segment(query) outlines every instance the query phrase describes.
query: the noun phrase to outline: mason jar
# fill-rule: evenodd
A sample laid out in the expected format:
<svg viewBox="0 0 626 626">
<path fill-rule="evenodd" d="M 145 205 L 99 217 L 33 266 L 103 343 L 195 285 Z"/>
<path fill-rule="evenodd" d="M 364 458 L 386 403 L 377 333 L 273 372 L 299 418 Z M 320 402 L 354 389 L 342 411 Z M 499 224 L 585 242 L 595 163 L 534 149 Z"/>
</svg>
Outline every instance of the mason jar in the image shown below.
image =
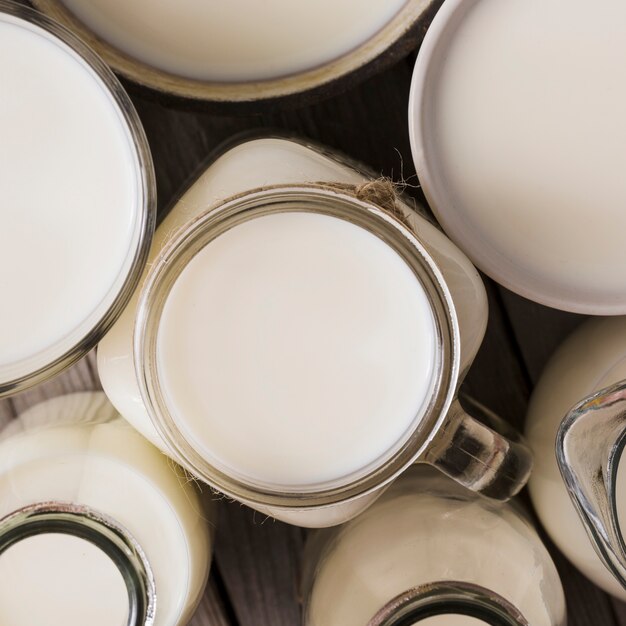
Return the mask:
<svg viewBox="0 0 626 626">
<path fill-rule="evenodd" d="M 0 128 L 0 280 L 2 287 L 2 310 L 0 314 L 0 397 L 15 393 L 50 378 L 85 355 L 115 322 L 137 285 L 146 261 L 156 216 L 156 194 L 152 161 L 145 135 L 132 103 L 114 75 L 92 50 L 65 28 L 27 7 L 0 0 L 0 82 L 2 89 Z"/>
<path fill-rule="evenodd" d="M 552 539 L 569 560 L 593 582 L 610 593 L 626 601 L 626 555 L 620 524 L 626 516 L 626 495 L 621 457 L 625 439 L 626 320 L 625 316 L 593 319 L 584 323 L 560 346 L 546 366 L 529 404 L 526 433 L 535 454 L 536 467 L 529 485 L 532 499 L 539 518 Z"/>
<path fill-rule="evenodd" d="M 276 518 L 304 526 L 327 526 L 345 521 L 367 507 L 395 477 L 417 460 L 435 465 L 467 487 L 497 499 L 506 499 L 522 487 L 530 470 L 531 458 L 523 443 L 509 441 L 466 414 L 456 400 L 456 389 L 478 350 L 488 320 L 485 290 L 475 269 L 436 227 L 397 196 L 389 182 L 374 181 L 363 169 L 323 150 L 291 139 L 266 138 L 242 143 L 218 157 L 180 198 L 156 233 L 147 273 L 130 306 L 98 348 L 98 367 L 104 389 L 115 406 L 137 429 L 189 471 L 222 492 Z"/>
<path fill-rule="evenodd" d="M 202 0 L 179 0 L 174 6 L 166 0 L 143 0 L 130 3 L 123 0 L 35 0 L 37 7 L 75 32 L 92 45 L 112 68 L 137 83 L 166 94 L 230 105 L 234 103 L 256 105 L 257 101 L 306 93 L 307 97 L 327 95 L 399 60 L 418 45 L 441 0 L 323 0 L 295 3 L 288 0 L 274 0 L 260 3 L 253 0 L 239 0 L 226 3 L 206 2 Z"/>
<path fill-rule="evenodd" d="M 565 626 L 566 610 L 563 590 L 555 566 L 533 527 L 517 504 L 494 503 L 461 488 L 454 482 L 429 468 L 416 466 L 408 471 L 365 513 L 340 528 L 315 531 L 309 538 L 305 554 L 303 580 L 304 626 L 482 626 Z"/>
<path fill-rule="evenodd" d="M 207 518 L 193 484 L 178 467 L 122 420 L 101 392 L 84 392 L 61 396 L 31 407 L 0 431 L 0 623 L 16 626 L 51 624 L 105 626 L 116 624 L 131 626 L 181 626 L 187 624 L 203 592 L 209 570 L 211 542 Z"/>
</svg>

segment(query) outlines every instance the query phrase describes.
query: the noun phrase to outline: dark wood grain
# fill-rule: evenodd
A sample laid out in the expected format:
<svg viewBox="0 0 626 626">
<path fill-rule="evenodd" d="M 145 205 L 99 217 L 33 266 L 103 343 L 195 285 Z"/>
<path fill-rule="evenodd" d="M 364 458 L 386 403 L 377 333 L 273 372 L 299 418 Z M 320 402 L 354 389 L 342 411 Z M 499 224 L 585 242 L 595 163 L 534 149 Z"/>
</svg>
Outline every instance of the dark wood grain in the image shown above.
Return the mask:
<svg viewBox="0 0 626 626">
<path fill-rule="evenodd" d="M 613 606 L 615 614 L 616 623 L 620 626 L 626 626 L 626 603 L 621 602 L 613 598 Z"/>
<path fill-rule="evenodd" d="M 300 623 L 299 580 L 304 534 L 302 529 L 275 521 L 238 503 L 225 501 L 220 502 L 216 543 L 216 562 L 221 571 L 240 626 L 294 626 Z"/>
<path fill-rule="evenodd" d="M 203 597 L 194 615 L 189 623 L 189 626 L 238 626 L 230 617 L 221 591 L 218 587 L 216 579 L 215 570 L 213 570 Z"/>
<path fill-rule="evenodd" d="M 536 383 L 547 361 L 561 342 L 577 327 L 587 318 L 583 316 L 565 312 L 539 305 L 507 290 L 503 287 L 499 287 L 502 302 L 510 321 L 515 340 L 519 347 L 522 361 L 532 385 Z"/>
<path fill-rule="evenodd" d="M 483 404 L 509 423 L 520 429 L 525 415 L 529 393 L 529 388 L 524 371 L 517 359 L 516 348 L 509 331 L 508 320 L 501 306 L 497 287 L 490 280 L 485 280 L 489 303 L 489 323 L 482 345 L 461 389 Z"/>
</svg>

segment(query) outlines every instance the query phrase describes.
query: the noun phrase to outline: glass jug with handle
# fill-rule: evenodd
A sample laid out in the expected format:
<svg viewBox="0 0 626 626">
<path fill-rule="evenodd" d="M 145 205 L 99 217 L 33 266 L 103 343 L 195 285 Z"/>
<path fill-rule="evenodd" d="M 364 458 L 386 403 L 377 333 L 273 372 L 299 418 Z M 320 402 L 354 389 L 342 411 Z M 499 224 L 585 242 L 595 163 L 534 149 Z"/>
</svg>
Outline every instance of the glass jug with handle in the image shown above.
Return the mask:
<svg viewBox="0 0 626 626">
<path fill-rule="evenodd" d="M 524 444 L 507 440 L 465 413 L 456 399 L 458 386 L 480 347 L 488 318 L 484 284 L 470 262 L 416 207 L 412 207 L 361 166 L 323 148 L 300 141 L 266 137 L 240 143 L 218 156 L 180 197 L 156 233 L 147 270 L 129 308 L 98 347 L 98 367 L 104 390 L 123 416 L 178 463 L 216 489 L 268 515 L 302 526 L 328 526 L 346 521 L 370 505 L 401 472 L 417 460 L 436 466 L 465 486 L 500 500 L 517 493 L 528 477 L 532 460 Z M 424 376 L 413 367 L 432 353 L 432 373 Z M 411 282 L 411 290 L 395 288 L 400 275 Z M 398 412 L 395 402 L 409 394 L 411 403 Z M 414 286 L 425 306 L 413 309 Z M 417 312 L 398 321 L 397 316 L 408 310 Z M 419 325 L 422 341 L 411 341 Z"/>
<path fill-rule="evenodd" d="M 542 523 L 560 549 L 588 578 L 611 594 L 626 601 L 626 553 L 620 526 L 626 512 L 626 497 L 624 472 L 619 462 L 625 441 L 626 425 L 626 317 L 595 318 L 585 323 L 562 344 L 548 363 L 534 392 L 529 408 L 526 434 L 535 454 L 535 469 L 529 484 L 531 497 Z"/>
</svg>

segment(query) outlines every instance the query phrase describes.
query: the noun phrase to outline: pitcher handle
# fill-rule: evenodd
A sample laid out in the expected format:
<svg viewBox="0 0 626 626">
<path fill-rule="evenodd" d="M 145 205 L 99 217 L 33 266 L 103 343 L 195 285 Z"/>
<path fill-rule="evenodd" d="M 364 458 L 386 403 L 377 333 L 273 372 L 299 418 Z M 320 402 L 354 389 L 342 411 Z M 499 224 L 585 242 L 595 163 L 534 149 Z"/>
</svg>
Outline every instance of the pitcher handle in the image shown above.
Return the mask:
<svg viewBox="0 0 626 626">
<path fill-rule="evenodd" d="M 616 504 L 617 469 L 626 441 L 626 381 L 622 381 L 590 396 L 572 408 L 562 421 L 556 437 L 556 456 L 560 471 L 569 493 L 598 556 L 622 586 L 626 587 L 626 548 L 620 527 Z"/>
<path fill-rule="evenodd" d="M 456 398 L 452 403 L 444 423 L 421 461 L 433 465 L 459 483 L 472 490 L 492 499 L 506 501 L 518 493 L 527 482 L 533 464 L 532 453 L 520 435 L 509 433 L 501 434 L 502 430 L 497 424 L 491 428 L 467 413 Z M 473 402 L 472 411 L 484 417 L 485 410 Z"/>
</svg>

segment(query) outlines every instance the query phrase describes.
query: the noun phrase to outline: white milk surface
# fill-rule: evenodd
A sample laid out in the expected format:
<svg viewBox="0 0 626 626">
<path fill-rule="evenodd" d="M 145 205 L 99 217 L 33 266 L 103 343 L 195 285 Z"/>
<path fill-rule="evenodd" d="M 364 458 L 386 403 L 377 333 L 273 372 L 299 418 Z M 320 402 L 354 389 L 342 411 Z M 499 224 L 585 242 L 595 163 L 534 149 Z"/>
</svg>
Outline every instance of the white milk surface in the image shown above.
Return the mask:
<svg viewBox="0 0 626 626">
<path fill-rule="evenodd" d="M 532 280 L 540 280 L 542 292 L 552 297 L 608 303 L 622 297 L 626 272 L 626 248 L 623 236 L 626 225 L 626 185 L 623 166 L 626 161 L 626 77 L 624 73 L 626 5 L 622 0 L 601 0 L 591 8 L 587 0 L 481 0 L 465 3 L 471 7 L 450 38 L 445 34 L 445 59 L 432 77 L 434 124 L 430 135 L 434 149 L 430 169 L 441 169 L 441 181 L 451 205 L 444 213 L 473 251 L 471 256 L 490 273 L 507 264 Z"/>
<path fill-rule="evenodd" d="M 290 212 L 256 218 L 229 230 L 202 249 L 177 278 L 165 304 L 157 337 L 157 364 L 169 411 L 189 442 L 206 458 L 228 472 L 256 482 L 295 487 L 339 479 L 377 462 L 407 435 L 431 390 L 435 354 L 434 321 L 426 294 L 410 268 L 394 250 L 366 230 L 339 219 L 318 214 Z"/>
<path fill-rule="evenodd" d="M 228 81 L 260 80 L 273 78 L 309 69 L 333 60 L 365 42 L 385 26 L 405 4 L 405 0 L 135 0 L 62 0 L 64 4 L 87 26 L 102 38 L 130 56 L 167 72 L 201 80 Z"/>
<path fill-rule="evenodd" d="M 135 164 L 128 130 L 122 123 L 121 114 L 100 81 L 79 57 L 60 41 L 22 20 L 0 13 L 0 290 L 3 296 L 0 311 L 0 368 L 30 359 L 61 342 L 102 307 L 109 307 L 114 296 L 109 293 L 125 266 L 132 243 L 136 212 Z"/>
<path fill-rule="evenodd" d="M 128 618 L 128 602 L 126 586 L 118 568 L 106 554 L 88 541 L 72 536 L 60 534 L 44 534 L 22 540 L 7 550 L 0 558 L 0 623 L 12 626 L 72 626 L 76 625 L 105 626 L 124 626 Z"/>
</svg>

